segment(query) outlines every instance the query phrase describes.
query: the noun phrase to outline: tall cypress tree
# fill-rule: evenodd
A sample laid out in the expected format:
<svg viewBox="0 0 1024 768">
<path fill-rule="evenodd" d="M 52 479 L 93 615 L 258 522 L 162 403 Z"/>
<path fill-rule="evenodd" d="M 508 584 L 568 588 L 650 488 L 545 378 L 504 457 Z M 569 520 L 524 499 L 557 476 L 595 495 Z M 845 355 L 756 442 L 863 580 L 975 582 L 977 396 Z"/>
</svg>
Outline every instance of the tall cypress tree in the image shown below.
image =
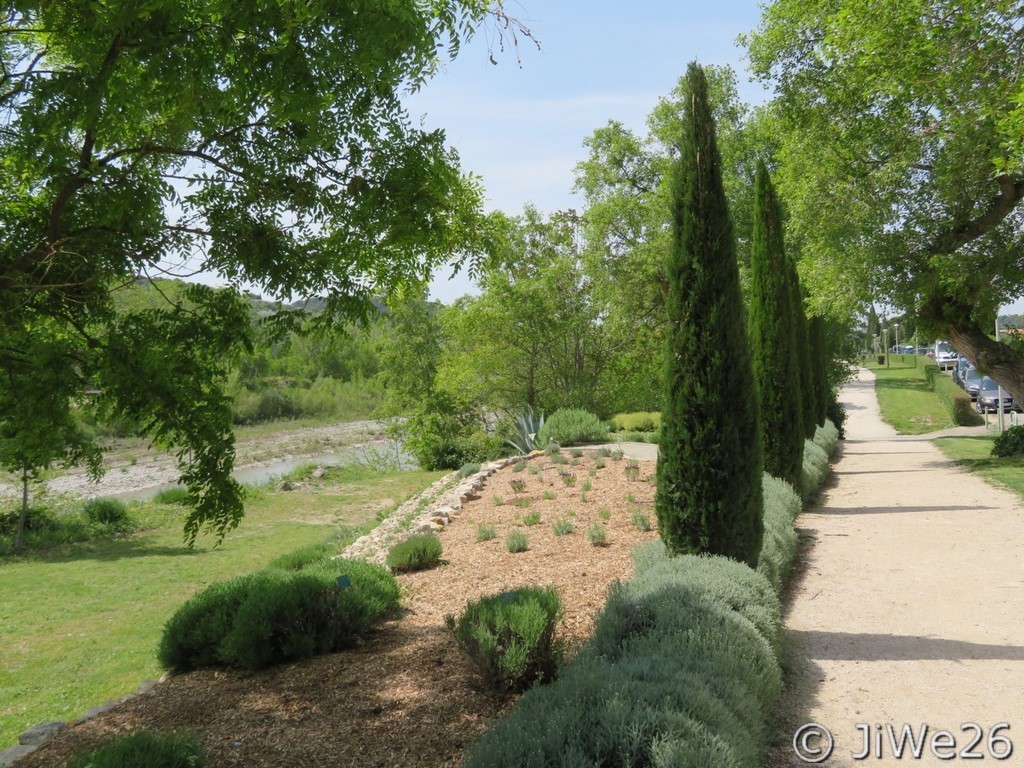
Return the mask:
<svg viewBox="0 0 1024 768">
<path fill-rule="evenodd" d="M 797 348 L 795 322 L 783 237 L 780 208 L 766 166 L 759 161 L 756 172 L 750 279 L 750 339 L 755 383 L 760 396 L 760 411 L 765 471 L 796 486 L 800 479 L 804 441 L 803 408 L 799 357 Z"/>
<path fill-rule="evenodd" d="M 761 479 L 762 457 L 759 416 L 741 295 L 732 224 L 728 212 L 704 71 L 694 62 L 688 67 L 680 154 L 672 185 L 672 242 L 666 265 L 669 285 L 666 301 L 669 321 L 656 498 L 660 535 L 671 553 L 719 553 L 755 566 L 759 555 L 763 532 Z"/>
<path fill-rule="evenodd" d="M 832 398 L 828 378 L 828 368 L 829 356 L 825 333 L 825 320 L 820 316 L 816 316 L 810 319 L 809 328 L 812 365 L 812 379 L 815 392 L 813 410 L 814 422 L 816 426 L 823 426 L 826 422 L 829 402 Z"/>
<path fill-rule="evenodd" d="M 815 405 L 816 390 L 812 371 L 812 360 L 808 322 L 804 308 L 803 293 L 800 283 L 795 261 L 791 258 L 787 258 L 787 274 L 789 278 L 792 317 L 794 328 L 798 359 L 800 388 L 802 397 L 802 406 L 801 421 L 805 439 L 813 439 L 816 429 L 815 416 L 817 412 Z"/>
</svg>

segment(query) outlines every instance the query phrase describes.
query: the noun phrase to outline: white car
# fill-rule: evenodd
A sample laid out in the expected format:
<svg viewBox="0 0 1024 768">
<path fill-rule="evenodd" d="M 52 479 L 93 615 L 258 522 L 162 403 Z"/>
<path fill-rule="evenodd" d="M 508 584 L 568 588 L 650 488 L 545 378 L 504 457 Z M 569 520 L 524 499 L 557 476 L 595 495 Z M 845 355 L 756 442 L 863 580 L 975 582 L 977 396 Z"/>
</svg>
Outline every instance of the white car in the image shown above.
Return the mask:
<svg viewBox="0 0 1024 768">
<path fill-rule="evenodd" d="M 959 357 L 957 353 L 949 342 L 940 340 L 935 342 L 934 347 L 934 359 L 941 370 L 950 370 L 954 368 Z"/>
</svg>

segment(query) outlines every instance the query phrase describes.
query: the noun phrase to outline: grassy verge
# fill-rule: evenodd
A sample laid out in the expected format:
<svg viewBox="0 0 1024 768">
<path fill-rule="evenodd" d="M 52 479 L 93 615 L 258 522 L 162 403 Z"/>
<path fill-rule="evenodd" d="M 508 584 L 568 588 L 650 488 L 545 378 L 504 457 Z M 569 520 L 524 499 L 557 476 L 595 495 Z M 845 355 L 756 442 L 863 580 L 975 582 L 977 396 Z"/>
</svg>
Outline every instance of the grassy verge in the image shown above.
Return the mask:
<svg viewBox="0 0 1024 768">
<path fill-rule="evenodd" d="M 1014 492 L 1024 501 L 1024 457 L 1020 456 L 1001 458 L 990 455 L 995 435 L 966 437 L 941 438 L 933 441 L 948 457 L 954 460 L 961 466 L 994 485 L 1005 487 Z"/>
<path fill-rule="evenodd" d="M 906 362 L 900 362 L 898 356 L 893 356 L 889 367 L 871 364 L 867 366 L 876 376 L 876 393 L 883 420 L 902 434 L 921 434 L 955 426 L 943 402 L 930 387 L 922 367 L 917 367 L 912 356 L 907 355 Z"/>
<path fill-rule="evenodd" d="M 19 733 L 42 721 L 73 718 L 88 708 L 133 691 L 141 681 L 161 675 L 155 654 L 163 624 L 182 603 L 205 585 L 260 569 L 279 556 L 334 536 L 338 548 L 372 527 L 379 512 L 389 510 L 445 473 L 407 472 L 382 475 L 352 471 L 286 493 L 259 489 L 250 494 L 243 523 L 218 547 L 212 539 L 200 540 L 194 550 L 182 546 L 181 508 L 145 504 L 133 509 L 133 515 L 161 524 L 150 530 L 129 536 L 56 547 L 17 558 L 0 558 L 0 743 L 0 749 L 15 743 Z"/>
</svg>

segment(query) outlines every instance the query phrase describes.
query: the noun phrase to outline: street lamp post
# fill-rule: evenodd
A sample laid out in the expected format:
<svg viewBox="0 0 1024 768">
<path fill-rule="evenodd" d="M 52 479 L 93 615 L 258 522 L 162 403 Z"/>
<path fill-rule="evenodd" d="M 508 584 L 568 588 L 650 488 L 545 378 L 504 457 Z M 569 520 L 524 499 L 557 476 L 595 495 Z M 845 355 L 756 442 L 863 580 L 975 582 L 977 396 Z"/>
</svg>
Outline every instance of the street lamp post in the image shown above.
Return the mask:
<svg viewBox="0 0 1024 768">
<path fill-rule="evenodd" d="M 901 363 L 904 362 L 902 351 L 899 347 L 899 323 L 894 323 L 895 331 L 895 346 L 898 352 L 900 353 Z"/>
</svg>

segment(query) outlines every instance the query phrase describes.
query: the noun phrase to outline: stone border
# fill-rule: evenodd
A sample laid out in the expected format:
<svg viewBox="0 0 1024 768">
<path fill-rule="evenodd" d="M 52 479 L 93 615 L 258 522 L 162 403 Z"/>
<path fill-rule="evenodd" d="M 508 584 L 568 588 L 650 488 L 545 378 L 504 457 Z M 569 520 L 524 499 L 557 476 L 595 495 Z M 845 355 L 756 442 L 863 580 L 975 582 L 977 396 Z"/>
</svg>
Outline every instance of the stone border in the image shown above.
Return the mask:
<svg viewBox="0 0 1024 768">
<path fill-rule="evenodd" d="M 397 511 L 383 521 L 370 532 L 349 545 L 338 557 L 361 559 L 384 566 L 389 548 L 416 534 L 434 533 L 442 531 L 451 521 L 454 515 L 467 500 L 478 498 L 487 478 L 504 467 L 529 457 L 516 456 L 482 464 L 480 471 L 461 479 L 457 471 L 447 475 L 401 505 Z"/>
<path fill-rule="evenodd" d="M 149 692 L 157 685 L 159 681 L 147 680 L 142 683 L 134 694 L 128 694 L 117 699 L 89 709 L 78 717 L 70 721 L 50 721 L 41 723 L 20 735 L 18 744 L 0 751 L 0 768 L 11 768 L 22 758 L 30 754 L 50 738 L 72 727 L 96 718 L 120 704 Z M 160 678 L 160 683 L 170 677 L 169 673 Z"/>
</svg>

